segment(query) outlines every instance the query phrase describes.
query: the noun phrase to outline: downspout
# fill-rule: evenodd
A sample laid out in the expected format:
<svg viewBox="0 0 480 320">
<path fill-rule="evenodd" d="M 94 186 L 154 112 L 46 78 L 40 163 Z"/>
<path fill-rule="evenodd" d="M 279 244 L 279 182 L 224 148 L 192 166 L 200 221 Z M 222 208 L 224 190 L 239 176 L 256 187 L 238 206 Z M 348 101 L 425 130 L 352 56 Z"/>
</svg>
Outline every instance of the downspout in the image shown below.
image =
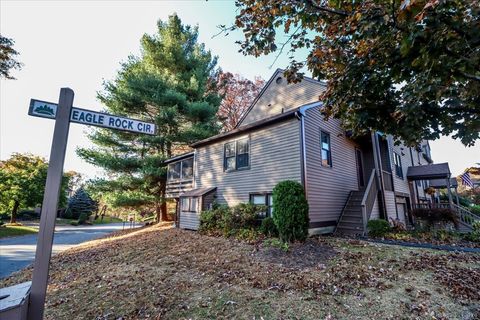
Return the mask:
<svg viewBox="0 0 480 320">
<path fill-rule="evenodd" d="M 303 185 L 305 194 L 308 202 L 307 182 L 306 179 L 306 170 L 307 172 L 306 163 L 306 153 L 305 132 L 305 120 L 304 122 L 305 115 L 302 111 L 298 111 L 296 114 L 297 119 L 301 120 L 300 121 L 300 144 L 301 150 L 300 155 L 301 159 L 301 184 Z"/>
<path fill-rule="evenodd" d="M 386 199 L 385 194 L 385 187 L 384 183 L 383 176 L 381 161 L 380 149 L 379 148 L 377 139 L 378 139 L 377 135 L 375 131 L 371 131 L 371 136 L 373 151 L 375 166 L 375 168 L 378 174 L 377 178 L 379 183 L 381 193 L 382 211 L 382 218 L 387 219 Z"/>
<path fill-rule="evenodd" d="M 413 184 L 415 189 L 415 193 L 417 198 L 415 202 L 415 204 L 419 204 L 420 203 L 420 199 L 418 190 L 417 181 L 415 180 L 414 179 Z M 411 158 L 412 166 L 415 166 L 414 162 L 413 157 L 412 147 L 409 147 Z"/>
</svg>

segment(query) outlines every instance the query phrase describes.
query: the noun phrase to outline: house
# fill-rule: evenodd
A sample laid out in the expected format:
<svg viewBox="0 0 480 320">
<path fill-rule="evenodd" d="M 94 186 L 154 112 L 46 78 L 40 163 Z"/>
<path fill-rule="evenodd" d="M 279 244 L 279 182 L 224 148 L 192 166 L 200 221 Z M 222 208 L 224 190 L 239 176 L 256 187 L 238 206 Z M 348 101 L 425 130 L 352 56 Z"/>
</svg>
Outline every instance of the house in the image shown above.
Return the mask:
<svg viewBox="0 0 480 320">
<path fill-rule="evenodd" d="M 348 233 L 364 233 L 368 220 L 377 218 L 398 219 L 407 225 L 413 222 L 409 213 L 416 205 L 432 203 L 432 197 L 425 192 L 431 179 L 451 178 L 448 164 L 432 165 L 429 142 L 424 140 L 418 147 L 409 147 L 402 144 L 395 144 L 392 137 L 376 132 L 362 137 L 354 138 L 342 129 L 340 119 L 330 119 L 326 122 L 321 114 L 322 104 L 318 98 L 326 88 L 324 83 L 308 78 L 296 84 L 288 84 L 281 70 L 277 70 L 263 88 L 234 130 L 214 136 L 191 145 L 194 151 L 168 159 L 167 197 L 177 200 L 177 225 L 181 228 L 198 229 L 200 212 L 209 208 L 214 202 L 231 206 L 244 202 L 267 205 L 266 216 L 272 215 L 272 190 L 277 183 L 284 180 L 298 181 L 304 186 L 309 205 L 310 223 L 310 234 L 336 232 Z M 430 167 L 440 170 L 443 175 L 418 175 L 417 171 L 409 177 L 409 169 L 413 167 L 419 167 L 421 172 Z"/>
</svg>

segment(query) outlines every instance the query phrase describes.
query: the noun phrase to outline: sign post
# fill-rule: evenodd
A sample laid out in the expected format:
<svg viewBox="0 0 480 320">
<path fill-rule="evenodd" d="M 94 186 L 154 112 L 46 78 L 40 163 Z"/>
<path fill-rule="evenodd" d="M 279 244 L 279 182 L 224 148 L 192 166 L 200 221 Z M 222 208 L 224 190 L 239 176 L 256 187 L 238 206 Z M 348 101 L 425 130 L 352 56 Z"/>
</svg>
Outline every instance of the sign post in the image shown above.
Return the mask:
<svg viewBox="0 0 480 320">
<path fill-rule="evenodd" d="M 74 97 L 74 91 L 68 88 L 61 88 L 57 113 L 47 175 L 44 197 L 42 205 L 38 238 L 37 243 L 30 297 L 30 303 L 28 315 L 28 320 L 39 320 L 43 319 L 44 306 L 47 287 L 49 268 L 52 246 L 60 189 L 63 173 L 63 169 L 69 130 L 69 119 Z"/>
<path fill-rule="evenodd" d="M 32 284 L 30 294 L 30 304 L 28 310 L 28 320 L 43 320 L 44 307 L 47 289 L 49 269 L 60 190 L 63 174 L 63 169 L 70 122 L 121 130 L 152 135 L 156 135 L 156 128 L 155 124 L 113 115 L 73 107 L 74 92 L 69 88 L 61 88 L 59 104 L 32 99 L 29 108 L 29 115 L 45 118 L 55 119 L 55 125 L 47 175 L 45 190 L 42 206 L 34 266 Z"/>
</svg>

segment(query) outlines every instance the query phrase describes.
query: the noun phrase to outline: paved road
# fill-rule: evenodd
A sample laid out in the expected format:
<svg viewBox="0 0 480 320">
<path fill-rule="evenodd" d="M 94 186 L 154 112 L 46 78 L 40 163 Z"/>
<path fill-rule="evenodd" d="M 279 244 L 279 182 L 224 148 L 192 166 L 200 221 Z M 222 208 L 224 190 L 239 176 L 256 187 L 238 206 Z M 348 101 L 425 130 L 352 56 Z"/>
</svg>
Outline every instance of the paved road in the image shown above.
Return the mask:
<svg viewBox="0 0 480 320">
<path fill-rule="evenodd" d="M 37 234 L 14 237 L 0 239 L 0 278 L 4 278 L 14 272 L 20 270 L 33 262 L 35 257 L 35 251 L 37 240 Z M 52 253 L 54 254 L 81 243 L 100 237 L 117 230 L 122 230 L 124 223 L 114 223 L 110 224 L 87 226 L 56 226 Z M 125 228 L 129 227 L 126 223 Z"/>
</svg>

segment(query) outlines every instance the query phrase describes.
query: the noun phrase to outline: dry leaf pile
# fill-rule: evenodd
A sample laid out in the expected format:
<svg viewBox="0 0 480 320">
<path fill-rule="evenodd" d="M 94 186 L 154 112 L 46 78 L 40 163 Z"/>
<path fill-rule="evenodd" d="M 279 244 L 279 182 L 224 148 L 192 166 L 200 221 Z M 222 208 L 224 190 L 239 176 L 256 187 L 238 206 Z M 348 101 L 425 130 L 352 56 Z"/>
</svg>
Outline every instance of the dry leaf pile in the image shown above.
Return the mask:
<svg viewBox="0 0 480 320">
<path fill-rule="evenodd" d="M 304 244 L 293 244 L 287 252 L 259 244 L 254 245 L 224 238 L 202 236 L 195 232 L 173 229 L 166 225 L 159 225 L 138 230 L 118 233 L 111 237 L 90 242 L 57 255 L 52 260 L 46 315 L 47 319 L 292 319 L 473 319 L 480 317 L 479 287 L 480 255 L 443 253 L 367 243 L 362 241 L 333 238 L 311 238 Z M 26 270 L 2 281 L 3 286 L 31 279 L 31 270 Z"/>
</svg>

